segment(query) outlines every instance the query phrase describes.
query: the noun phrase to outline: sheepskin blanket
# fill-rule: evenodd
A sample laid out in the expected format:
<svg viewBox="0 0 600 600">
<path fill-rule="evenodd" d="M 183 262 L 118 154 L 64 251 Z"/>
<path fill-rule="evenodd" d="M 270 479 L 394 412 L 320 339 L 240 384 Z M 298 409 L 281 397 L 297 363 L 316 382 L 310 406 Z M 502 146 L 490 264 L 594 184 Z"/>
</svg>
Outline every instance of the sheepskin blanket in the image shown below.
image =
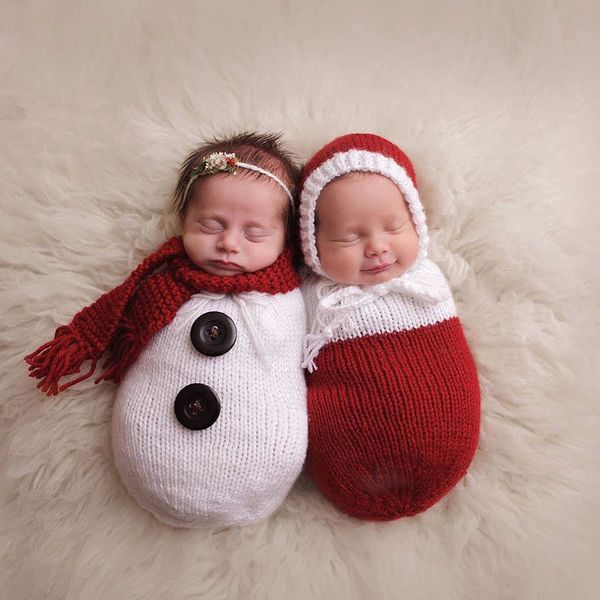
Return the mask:
<svg viewBox="0 0 600 600">
<path fill-rule="evenodd" d="M 1 9 L 0 164 L 1 203 L 0 590 L 7 599 L 310 599 L 579 600 L 595 598 L 600 578 L 595 562 L 600 536 L 599 435 L 600 157 L 598 4 L 590 1 L 372 1 L 141 1 L 56 2 L 4 2 Z M 204 138 L 245 129 L 283 131 L 291 149 L 303 160 L 332 137 L 352 131 L 369 131 L 389 137 L 412 157 L 432 234 L 432 256 L 449 280 L 478 368 L 483 395 L 480 445 L 468 474 L 445 499 L 421 515 L 383 524 L 361 522 L 338 513 L 303 474 L 280 510 L 267 520 L 252 526 L 205 530 L 180 530 L 160 524 L 128 495 L 115 470 L 111 453 L 110 422 L 116 386 L 88 381 L 53 399 L 40 394 L 22 359 L 88 303 L 119 283 L 145 255 L 178 230 L 167 208 L 180 160 Z"/>
</svg>

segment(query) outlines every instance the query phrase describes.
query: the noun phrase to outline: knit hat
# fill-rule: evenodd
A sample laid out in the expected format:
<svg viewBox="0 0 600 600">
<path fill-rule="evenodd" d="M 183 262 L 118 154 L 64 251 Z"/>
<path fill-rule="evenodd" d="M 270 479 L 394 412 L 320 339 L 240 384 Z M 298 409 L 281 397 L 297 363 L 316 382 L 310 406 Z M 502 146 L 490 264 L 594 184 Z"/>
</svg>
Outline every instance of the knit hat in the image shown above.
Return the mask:
<svg viewBox="0 0 600 600">
<path fill-rule="evenodd" d="M 387 177 L 397 185 L 407 202 L 419 239 L 419 250 L 418 259 L 427 257 L 429 238 L 424 211 L 419 197 L 413 165 L 407 155 L 398 147 L 388 140 L 375 134 L 363 133 L 352 133 L 337 138 L 326 145 L 313 156 L 304 167 L 301 188 L 299 216 L 300 236 L 305 263 L 316 273 L 322 276 L 327 276 L 321 266 L 316 247 L 315 216 L 317 201 L 325 186 L 336 178 L 352 172 L 364 172 L 377 173 Z"/>
</svg>

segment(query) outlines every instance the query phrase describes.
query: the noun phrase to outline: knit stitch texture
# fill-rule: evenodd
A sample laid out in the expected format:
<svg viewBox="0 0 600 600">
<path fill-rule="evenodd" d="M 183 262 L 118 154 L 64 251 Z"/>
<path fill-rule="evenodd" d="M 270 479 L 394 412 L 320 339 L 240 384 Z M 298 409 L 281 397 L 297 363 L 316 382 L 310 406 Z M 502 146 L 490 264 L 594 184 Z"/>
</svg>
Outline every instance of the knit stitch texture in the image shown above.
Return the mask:
<svg viewBox="0 0 600 600">
<path fill-rule="evenodd" d="M 316 357 L 316 371 L 307 373 L 309 433 L 307 472 L 326 497 L 342 511 L 357 518 L 385 521 L 416 514 L 436 503 L 464 476 L 476 450 L 479 431 L 480 398 L 477 370 L 451 299 L 431 305 L 397 293 L 391 293 L 354 310 Z M 311 326 L 317 310 L 316 288 L 321 278 L 311 277 L 302 284 Z"/>
<path fill-rule="evenodd" d="M 305 459 L 307 439 L 306 386 L 301 366 L 302 340 L 306 330 L 305 309 L 300 289 L 274 295 L 255 293 L 235 295 L 195 294 L 178 312 L 174 320 L 154 337 L 125 375 L 119 387 L 113 413 L 112 443 L 116 467 L 131 495 L 162 522 L 177 527 L 244 525 L 267 517 L 282 503 L 301 470 Z M 210 428 L 199 431 L 188 430 L 178 422 L 173 410 L 173 402 L 178 391 L 190 383 L 202 383 L 214 389 L 221 402 L 221 415 Z M 237 326 L 237 339 L 230 351 L 220 356 L 205 356 L 195 349 L 190 339 L 190 329 L 195 319 L 209 311 L 224 312 Z"/>
<path fill-rule="evenodd" d="M 226 277 L 207 274 L 196 267 L 185 254 L 180 236 L 167 241 L 141 263 L 123 283 L 77 313 L 69 325 L 58 327 L 54 338 L 27 357 L 31 376 L 42 379 L 38 387 L 51 396 L 91 376 L 104 351 L 109 355 L 96 382 L 109 378 L 120 383 L 113 413 L 112 440 L 115 464 L 132 497 L 164 523 L 180 527 L 245 524 L 267 517 L 281 504 L 301 471 L 307 448 L 306 386 L 301 366 L 302 342 L 306 329 L 306 316 L 297 273 L 292 269 L 292 251 L 288 247 L 271 266 L 256 272 Z M 220 412 L 215 422 L 201 431 L 186 428 L 178 419 L 173 406 L 180 391 L 192 383 L 210 387 L 218 399 Z M 189 334 L 195 319 L 215 310 L 231 318 L 236 329 L 236 343 L 222 355 L 208 356 L 195 347 Z M 59 386 L 61 378 L 78 372 L 85 359 L 92 362 L 88 372 Z"/>
</svg>

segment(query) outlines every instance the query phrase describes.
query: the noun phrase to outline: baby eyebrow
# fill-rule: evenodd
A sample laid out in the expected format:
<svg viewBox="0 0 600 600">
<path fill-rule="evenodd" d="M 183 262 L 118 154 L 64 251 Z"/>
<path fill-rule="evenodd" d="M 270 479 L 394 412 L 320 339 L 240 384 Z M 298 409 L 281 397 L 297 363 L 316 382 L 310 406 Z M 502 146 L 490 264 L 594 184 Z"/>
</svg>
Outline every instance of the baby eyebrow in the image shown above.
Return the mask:
<svg viewBox="0 0 600 600">
<path fill-rule="evenodd" d="M 351 224 L 353 225 L 339 226 L 340 225 L 328 228 L 329 233 L 333 235 L 343 235 L 351 233 L 358 233 L 362 228 L 361 224 Z"/>
<path fill-rule="evenodd" d="M 252 221 L 250 222 L 245 223 L 245 227 L 252 228 L 257 228 L 268 229 L 274 226 L 273 225 L 272 223 L 260 222 Z"/>
<path fill-rule="evenodd" d="M 214 220 L 223 221 L 226 217 L 224 215 L 210 211 L 198 211 L 195 215 L 196 219 L 209 220 Z"/>
<path fill-rule="evenodd" d="M 216 221 L 222 224 L 229 224 L 230 220 L 228 215 L 222 213 L 210 211 L 198 211 L 195 216 L 197 220 L 207 221 L 211 220 Z M 249 228 L 253 227 L 257 228 L 272 229 L 278 224 L 274 222 L 261 222 L 253 220 L 251 221 L 243 222 L 242 225 L 245 228 Z"/>
</svg>

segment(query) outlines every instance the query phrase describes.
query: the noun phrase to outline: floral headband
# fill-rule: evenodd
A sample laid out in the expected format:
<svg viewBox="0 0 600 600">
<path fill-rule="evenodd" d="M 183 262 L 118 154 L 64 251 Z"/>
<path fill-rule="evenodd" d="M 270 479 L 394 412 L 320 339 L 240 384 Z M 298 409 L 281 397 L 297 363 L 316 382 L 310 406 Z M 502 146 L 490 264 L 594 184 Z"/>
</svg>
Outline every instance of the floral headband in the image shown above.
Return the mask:
<svg viewBox="0 0 600 600">
<path fill-rule="evenodd" d="M 215 152 L 203 158 L 199 166 L 194 167 L 191 172 L 190 179 L 188 183 L 184 195 L 184 199 L 187 195 L 189 189 L 196 179 L 202 176 L 222 172 L 228 172 L 236 175 L 238 168 L 242 168 L 260 173 L 270 178 L 283 188 L 289 199 L 293 211 L 294 207 L 293 197 L 290 191 L 283 181 L 273 174 L 255 165 L 239 161 L 234 153 Z"/>
</svg>

